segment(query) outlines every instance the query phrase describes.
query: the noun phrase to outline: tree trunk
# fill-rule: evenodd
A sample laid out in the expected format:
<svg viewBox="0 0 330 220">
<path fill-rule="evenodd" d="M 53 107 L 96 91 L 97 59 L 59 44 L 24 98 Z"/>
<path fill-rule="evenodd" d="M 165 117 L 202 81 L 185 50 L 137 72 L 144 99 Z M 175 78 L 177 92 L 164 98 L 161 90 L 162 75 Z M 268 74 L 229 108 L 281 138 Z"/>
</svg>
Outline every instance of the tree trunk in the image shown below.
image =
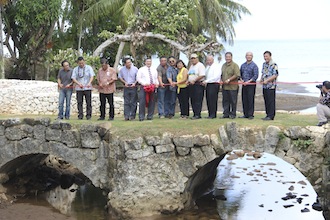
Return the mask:
<svg viewBox="0 0 330 220">
<path fill-rule="evenodd" d="M 4 65 L 4 61 L 3 44 L 3 30 L 2 32 L 3 27 L 1 26 L 3 26 L 2 21 L 2 9 L 3 7 L 1 3 L 0 4 L 0 79 L 4 79 L 5 78 Z"/>
</svg>

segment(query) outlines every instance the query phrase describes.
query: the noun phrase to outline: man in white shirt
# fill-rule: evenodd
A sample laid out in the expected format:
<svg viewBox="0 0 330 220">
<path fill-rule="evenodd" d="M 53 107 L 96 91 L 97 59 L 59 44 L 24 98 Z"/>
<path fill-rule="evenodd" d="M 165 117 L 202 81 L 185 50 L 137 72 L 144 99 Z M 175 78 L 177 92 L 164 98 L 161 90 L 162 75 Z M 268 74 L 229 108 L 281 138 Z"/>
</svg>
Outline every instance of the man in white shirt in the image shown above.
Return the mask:
<svg viewBox="0 0 330 220">
<path fill-rule="evenodd" d="M 205 67 L 200 61 L 199 63 L 198 55 L 196 54 L 191 54 L 190 59 L 192 64 L 189 69 L 188 75 L 188 84 L 189 82 L 188 88 L 190 100 L 192 107 L 194 115 L 191 119 L 199 119 L 201 118 L 201 114 L 202 106 L 204 95 L 204 86 L 202 82 L 205 76 Z"/>
<path fill-rule="evenodd" d="M 151 66 L 152 62 L 150 58 L 145 59 L 145 66 L 142 67 L 138 70 L 137 75 L 137 81 L 141 86 L 140 85 L 139 98 L 139 120 L 142 121 L 145 119 L 145 107 L 149 108 L 148 109 L 147 120 L 152 120 L 154 112 L 155 104 L 155 91 L 159 84 L 158 77 L 157 69 Z"/>
<path fill-rule="evenodd" d="M 214 58 L 212 55 L 208 55 L 206 61 L 207 66 L 206 67 L 206 73 L 205 78 L 206 78 L 203 82 L 206 87 L 206 97 L 208 112 L 208 119 L 213 119 L 217 117 L 218 97 L 219 90 L 220 84 L 219 85 L 221 74 L 221 67 L 216 63 L 214 63 Z"/>
</svg>

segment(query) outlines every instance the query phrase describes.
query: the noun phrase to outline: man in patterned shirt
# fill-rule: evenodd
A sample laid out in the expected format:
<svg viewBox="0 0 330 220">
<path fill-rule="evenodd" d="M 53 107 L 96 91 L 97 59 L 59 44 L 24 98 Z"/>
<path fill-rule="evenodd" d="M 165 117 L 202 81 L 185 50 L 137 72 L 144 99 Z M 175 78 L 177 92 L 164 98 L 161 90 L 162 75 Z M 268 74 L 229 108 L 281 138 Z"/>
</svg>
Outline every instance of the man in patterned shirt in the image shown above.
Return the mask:
<svg viewBox="0 0 330 220">
<path fill-rule="evenodd" d="M 277 64 L 273 62 L 271 55 L 272 57 L 272 55 L 270 51 L 265 51 L 263 55 L 264 55 L 264 58 L 265 62 L 263 63 L 261 80 L 260 81 L 263 85 L 263 92 L 264 100 L 265 104 L 266 116 L 265 118 L 262 118 L 262 120 L 274 120 L 275 115 L 276 105 L 275 101 L 276 87 L 276 80 L 278 76 L 278 68 Z"/>
<path fill-rule="evenodd" d="M 322 96 L 321 94 L 320 100 L 316 107 L 317 111 L 317 114 L 319 122 L 317 125 L 317 126 L 321 126 L 327 123 L 330 118 L 330 82 L 328 81 L 324 81 L 322 85 L 321 91 Z"/>
</svg>

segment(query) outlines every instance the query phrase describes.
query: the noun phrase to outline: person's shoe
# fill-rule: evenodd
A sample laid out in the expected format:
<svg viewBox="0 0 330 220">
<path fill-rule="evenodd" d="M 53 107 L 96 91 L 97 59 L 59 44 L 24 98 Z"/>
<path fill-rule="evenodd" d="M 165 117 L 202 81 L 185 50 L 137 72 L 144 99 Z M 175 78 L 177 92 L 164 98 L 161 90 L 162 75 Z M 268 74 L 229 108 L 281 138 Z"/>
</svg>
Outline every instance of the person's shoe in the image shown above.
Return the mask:
<svg viewBox="0 0 330 220">
<path fill-rule="evenodd" d="M 135 117 L 133 117 L 129 118 L 130 121 L 134 121 L 135 119 Z"/>
<path fill-rule="evenodd" d="M 154 118 L 147 118 L 147 120 L 152 120 Z"/>
<path fill-rule="evenodd" d="M 165 118 L 165 116 L 163 115 L 159 115 L 160 120 L 161 119 Z"/>
<path fill-rule="evenodd" d="M 86 119 L 89 120 L 91 119 L 91 116 L 86 116 Z"/>
<path fill-rule="evenodd" d="M 168 119 L 172 119 L 173 117 L 173 115 L 168 115 Z"/>
<path fill-rule="evenodd" d="M 229 116 L 221 116 L 220 119 L 222 118 L 223 119 L 229 118 Z"/>
<path fill-rule="evenodd" d="M 236 117 L 237 116 L 230 115 L 229 118 L 231 119 L 235 119 Z"/>
<path fill-rule="evenodd" d="M 70 118 L 69 117 L 65 117 L 66 120 L 70 120 Z"/>
<path fill-rule="evenodd" d="M 254 116 L 249 116 L 248 119 L 250 120 L 254 119 Z"/>
<path fill-rule="evenodd" d="M 181 114 L 180 119 L 187 119 L 188 117 L 189 116 L 182 115 Z"/>
<path fill-rule="evenodd" d="M 105 120 L 105 118 L 101 117 L 97 119 L 98 121 L 103 120 Z"/>
<path fill-rule="evenodd" d="M 316 125 L 318 126 L 322 126 L 328 123 L 327 122 L 327 121 L 323 122 L 320 122 Z"/>
<path fill-rule="evenodd" d="M 240 116 L 237 118 L 249 118 L 247 117 L 243 115 L 244 116 Z"/>
<path fill-rule="evenodd" d="M 129 118 L 126 118 L 123 120 L 128 121 L 129 121 Z"/>
<path fill-rule="evenodd" d="M 194 120 L 201 119 L 201 116 L 194 116 L 190 119 Z"/>
<path fill-rule="evenodd" d="M 84 118 L 82 116 L 78 116 L 78 120 L 82 120 Z"/>
<path fill-rule="evenodd" d="M 140 118 L 139 121 L 144 121 L 144 119 L 142 118 Z"/>
<path fill-rule="evenodd" d="M 264 117 L 266 118 L 262 118 L 262 120 L 266 121 L 273 120 L 273 119 L 269 117 Z"/>
<path fill-rule="evenodd" d="M 63 117 L 58 117 L 57 120 L 63 120 Z"/>
<path fill-rule="evenodd" d="M 113 121 L 115 119 L 113 117 L 109 117 L 108 121 Z"/>
<path fill-rule="evenodd" d="M 207 119 L 213 119 L 217 117 L 207 116 L 209 117 L 204 117 Z"/>
</svg>

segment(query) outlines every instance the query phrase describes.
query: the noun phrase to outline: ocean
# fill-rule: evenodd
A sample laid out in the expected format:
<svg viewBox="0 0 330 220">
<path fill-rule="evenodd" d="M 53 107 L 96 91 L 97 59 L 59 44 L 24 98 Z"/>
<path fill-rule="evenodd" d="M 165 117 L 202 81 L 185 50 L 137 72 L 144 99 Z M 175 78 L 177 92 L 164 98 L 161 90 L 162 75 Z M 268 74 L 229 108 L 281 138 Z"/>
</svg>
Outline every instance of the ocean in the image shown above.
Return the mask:
<svg viewBox="0 0 330 220">
<path fill-rule="evenodd" d="M 246 61 L 245 56 L 246 52 L 251 51 L 254 55 L 253 61 L 258 65 L 260 72 L 264 61 L 263 54 L 266 50 L 271 51 L 274 62 L 276 62 L 279 68 L 279 72 L 278 83 L 297 83 L 304 87 L 309 92 L 305 93 L 298 93 L 302 95 L 319 96 L 320 92 L 315 86 L 326 80 L 330 80 L 330 39 L 325 40 L 236 40 L 233 45 L 224 44 L 225 50 L 222 54 L 221 64 L 225 63 L 224 54 L 227 51 L 233 53 L 233 61 L 237 63 L 239 66 Z M 188 65 L 188 59 L 182 52 L 179 57 Z M 153 66 L 159 66 L 159 59 L 155 56 L 153 59 Z M 280 91 L 286 93 L 295 93 L 292 91 Z M 258 74 L 260 80 L 261 73 Z"/>
<path fill-rule="evenodd" d="M 330 80 L 330 39 L 327 40 L 248 40 L 236 40 L 232 46 L 224 44 L 226 51 L 229 51 L 233 53 L 233 61 L 240 65 L 245 62 L 245 53 L 251 51 L 254 55 L 253 61 L 258 65 L 260 72 L 262 67 L 262 63 L 264 62 L 263 53 L 267 50 L 271 52 L 274 62 L 276 62 L 279 68 L 279 72 L 278 83 L 298 83 L 305 87 L 308 92 L 306 95 L 319 96 L 320 92 L 315 86 L 326 80 Z M 224 61 L 224 54 L 221 62 L 222 64 Z"/>
</svg>

